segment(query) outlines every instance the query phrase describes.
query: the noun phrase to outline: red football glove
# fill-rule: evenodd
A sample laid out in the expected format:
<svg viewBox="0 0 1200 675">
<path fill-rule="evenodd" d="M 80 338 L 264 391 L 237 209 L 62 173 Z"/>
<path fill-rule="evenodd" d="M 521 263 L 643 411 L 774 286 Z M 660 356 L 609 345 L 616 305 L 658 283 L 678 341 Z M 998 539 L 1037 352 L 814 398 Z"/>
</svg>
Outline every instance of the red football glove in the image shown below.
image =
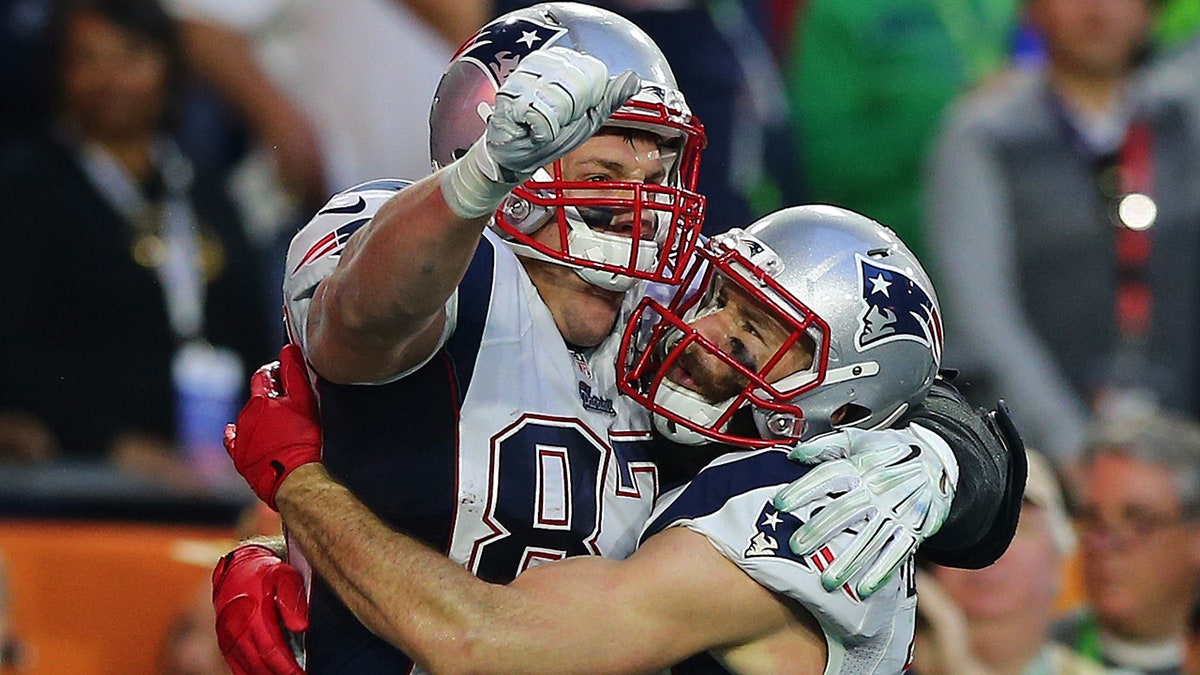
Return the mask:
<svg viewBox="0 0 1200 675">
<path fill-rule="evenodd" d="M 234 675 L 303 675 L 303 671 L 294 656 L 280 625 L 295 633 L 308 629 L 308 606 L 302 577 L 298 570 L 285 562 L 264 546 L 250 544 L 239 547 L 220 559 L 213 573 L 213 601 L 216 614 L 216 629 L 220 650 Z"/>
<path fill-rule="evenodd" d="M 302 354 L 298 346 L 290 344 L 281 349 L 279 361 L 264 365 L 251 377 L 249 401 L 239 414 L 236 424 L 227 424 L 224 435 L 224 444 L 238 472 L 262 501 L 276 511 L 275 495 L 280 485 L 289 473 L 300 465 L 320 461 L 321 440 L 316 399 L 307 378 Z"/>
</svg>

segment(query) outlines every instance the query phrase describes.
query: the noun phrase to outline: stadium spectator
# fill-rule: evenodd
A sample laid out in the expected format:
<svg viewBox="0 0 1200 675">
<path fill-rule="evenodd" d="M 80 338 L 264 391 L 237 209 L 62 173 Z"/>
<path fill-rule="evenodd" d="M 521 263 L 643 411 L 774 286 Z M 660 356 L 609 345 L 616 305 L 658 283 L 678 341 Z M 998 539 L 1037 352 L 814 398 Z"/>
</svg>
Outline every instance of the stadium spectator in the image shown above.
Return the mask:
<svg viewBox="0 0 1200 675">
<path fill-rule="evenodd" d="M 1012 398 L 1014 412 L 1031 445 L 1044 448 L 1062 463 L 1079 454 L 1090 409 L 1128 391 L 1183 411 L 1194 405 L 1200 323 L 1200 274 L 1191 262 L 1200 247 L 1200 203 L 1194 186 L 1200 175 L 1200 142 L 1181 107 L 1156 101 L 1142 84 L 1155 1 L 1125 0 L 1098 3 L 1069 0 L 1030 0 L 1025 7 L 1045 38 L 1049 57 L 1044 69 L 1019 72 L 959 101 L 946 120 L 929 166 L 927 227 L 947 309 L 949 358 L 962 366 L 980 396 L 988 389 Z"/>
<path fill-rule="evenodd" d="M 1100 420 L 1097 432 L 1089 441 L 1078 476 L 1077 512 L 1086 607 L 1060 621 L 1054 628 L 1055 639 L 1087 657 L 1106 666 L 1149 675 L 1176 675 L 1181 672 L 1189 617 L 1200 580 L 1200 529 L 1196 520 L 1200 510 L 1200 426 L 1188 418 L 1153 410 Z"/>
<path fill-rule="evenodd" d="M 118 466 L 160 473 L 188 484 L 194 481 L 176 450 L 178 419 L 202 409 L 176 406 L 176 377 L 185 356 L 206 376 L 222 365 L 236 379 L 268 351 L 263 307 L 256 292 L 256 269 L 233 209 L 217 178 L 197 169 L 172 141 L 171 132 L 182 68 L 172 21 L 153 0 L 64 0 L 55 5 L 48 35 L 46 82 L 55 116 L 45 133 L 13 138 L 0 149 L 0 197 L 8 204 L 0 234 L 20 249 L 0 270 L 0 282 L 5 288 L 5 319 L 0 325 L 0 432 L 12 457 L 34 460 L 54 457 L 114 461 Z M 234 380 L 226 395 L 232 401 L 241 400 L 242 383 Z"/>
<path fill-rule="evenodd" d="M 1102 668 L 1051 639 L 1051 627 L 1056 617 L 1056 602 L 1063 587 L 1066 564 L 1077 544 L 1053 467 L 1043 455 L 1030 449 L 1028 479 L 1018 531 L 1008 551 L 992 566 L 979 570 L 964 570 L 933 566 L 927 575 L 918 575 L 919 611 L 933 629 L 924 652 L 918 647 L 915 675 L 966 675 L 968 663 L 981 675 L 1082 675 L 1102 673 Z"/>
<path fill-rule="evenodd" d="M 336 3 L 301 0 L 240 1 L 236 0 L 166 0 L 166 6 L 180 21 L 186 59 L 216 100 L 216 108 L 234 117 L 233 131 L 245 131 L 249 137 L 240 155 L 232 158 L 231 188 L 250 239 L 262 260 L 264 286 L 270 306 L 277 307 L 287 243 L 298 227 L 337 190 L 375 178 L 398 176 L 418 178 L 429 172 L 427 111 L 440 73 L 456 45 L 470 35 L 486 16 L 485 0 L 342 0 Z"/>
</svg>

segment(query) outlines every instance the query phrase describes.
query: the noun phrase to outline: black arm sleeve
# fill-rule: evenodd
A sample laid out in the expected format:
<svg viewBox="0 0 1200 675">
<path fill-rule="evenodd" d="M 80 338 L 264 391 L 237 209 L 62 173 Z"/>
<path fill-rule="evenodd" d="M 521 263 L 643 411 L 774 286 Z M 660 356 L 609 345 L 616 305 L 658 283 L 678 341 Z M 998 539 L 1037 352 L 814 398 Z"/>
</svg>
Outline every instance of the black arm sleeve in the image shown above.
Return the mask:
<svg viewBox="0 0 1200 675">
<path fill-rule="evenodd" d="M 937 533 L 922 544 L 919 555 L 931 562 L 948 567 L 975 569 L 992 564 L 1004 553 L 1014 536 L 1026 481 L 1027 463 L 1024 446 L 1003 401 L 998 402 L 994 411 L 972 409 L 955 387 L 945 378 L 939 376 L 924 402 L 900 420 L 900 426 L 915 422 L 934 431 L 949 444 L 958 462 L 959 480 L 950 513 Z"/>
</svg>

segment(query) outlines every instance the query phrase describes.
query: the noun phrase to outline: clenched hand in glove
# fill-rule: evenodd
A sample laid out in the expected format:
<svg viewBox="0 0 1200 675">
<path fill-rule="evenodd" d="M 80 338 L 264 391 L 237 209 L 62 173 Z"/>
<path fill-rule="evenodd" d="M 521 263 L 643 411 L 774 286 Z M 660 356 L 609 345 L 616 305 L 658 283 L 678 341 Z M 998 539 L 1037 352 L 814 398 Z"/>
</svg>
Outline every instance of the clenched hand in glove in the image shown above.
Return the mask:
<svg viewBox="0 0 1200 675">
<path fill-rule="evenodd" d="M 642 82 L 634 72 L 628 71 L 610 76 L 604 63 L 594 57 L 559 45 L 536 51 L 522 60 L 497 91 L 495 106 L 488 120 L 484 135 L 469 148 L 465 155 L 450 165 L 442 177 L 441 190 L 451 211 L 463 218 L 475 218 L 491 214 L 512 189 L 529 178 L 537 170 L 568 154 L 596 133 L 613 112 L 639 91 Z"/>
<path fill-rule="evenodd" d="M 302 632 L 308 628 L 308 608 L 304 582 L 299 571 L 278 557 L 268 547 L 246 543 L 220 559 L 213 573 L 213 599 L 219 648 L 234 675 L 302 675 L 303 671 L 293 654 L 283 630 Z"/>
<path fill-rule="evenodd" d="M 276 511 L 275 495 L 281 483 L 297 466 L 320 461 L 321 441 L 316 398 L 307 377 L 305 364 L 299 346 L 288 344 L 281 350 L 279 361 L 264 365 L 251 377 L 250 399 L 238 416 L 236 424 L 229 424 L 225 430 L 224 444 L 238 472 L 262 501 Z"/>
</svg>

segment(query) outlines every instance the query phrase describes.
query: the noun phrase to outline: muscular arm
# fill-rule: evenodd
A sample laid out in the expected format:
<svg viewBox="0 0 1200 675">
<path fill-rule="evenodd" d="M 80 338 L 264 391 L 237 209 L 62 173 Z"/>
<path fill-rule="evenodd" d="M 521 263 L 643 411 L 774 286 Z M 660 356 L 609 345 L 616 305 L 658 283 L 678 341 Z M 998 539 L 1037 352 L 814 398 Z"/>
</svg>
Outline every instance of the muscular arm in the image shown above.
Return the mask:
<svg viewBox="0 0 1200 675">
<path fill-rule="evenodd" d="M 316 371 L 331 382 L 346 383 L 380 380 L 418 363 L 431 352 L 445 322 L 443 307 L 462 277 L 474 253 L 487 218 L 462 219 L 448 208 L 440 188 L 441 171 L 400 192 L 381 208 L 368 225 L 351 237 L 334 272 L 318 286 L 310 308 L 307 326 L 308 356 Z"/>
<path fill-rule="evenodd" d="M 367 627 L 435 672 L 624 673 L 656 671 L 709 648 L 716 648 L 741 672 L 822 672 L 825 663 L 824 642 L 818 630 L 802 624 L 805 615 L 760 586 L 715 550 L 701 534 L 675 527 L 653 537 L 628 560 L 619 562 L 596 557 L 573 558 L 529 569 L 508 586 L 485 583 L 421 543 L 387 528 L 343 487 L 331 481 L 320 465 L 308 464 L 291 473 L 276 497 L 287 526 L 312 564 Z"/>
<path fill-rule="evenodd" d="M 640 79 L 630 71 L 610 78 L 605 64 L 594 57 L 554 45 L 525 57 L 496 92 L 495 105 L 483 135 L 460 157 L 442 170 L 403 190 L 382 206 L 368 225 L 355 233 L 342 253 L 336 270 L 317 287 L 306 326 L 309 359 L 319 374 L 336 383 L 353 383 L 386 378 L 420 362 L 433 351 L 446 319 L 442 308 L 464 275 L 488 218 L 515 186 L 587 141 L 611 114 L 641 88 Z"/>
</svg>

